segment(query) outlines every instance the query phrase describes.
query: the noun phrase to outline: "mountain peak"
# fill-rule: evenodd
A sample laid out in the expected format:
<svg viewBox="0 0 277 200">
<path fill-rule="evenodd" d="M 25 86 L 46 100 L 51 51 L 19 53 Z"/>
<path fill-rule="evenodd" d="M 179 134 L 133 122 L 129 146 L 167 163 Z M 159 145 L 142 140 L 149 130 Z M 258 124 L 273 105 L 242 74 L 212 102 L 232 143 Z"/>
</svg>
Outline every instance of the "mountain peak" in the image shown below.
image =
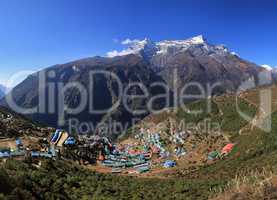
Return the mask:
<svg viewBox="0 0 277 200">
<path fill-rule="evenodd" d="M 107 55 L 108 57 L 123 56 L 129 54 L 136 54 L 145 57 L 149 59 L 153 56 L 158 55 L 162 55 L 166 54 L 170 52 L 181 52 L 190 49 L 198 50 L 197 49 L 201 48 L 201 52 L 206 52 L 207 55 L 216 54 L 223 56 L 230 53 L 226 47 L 222 45 L 216 45 L 208 44 L 207 41 L 203 35 L 199 35 L 188 39 L 180 40 L 165 40 L 158 42 L 154 42 L 148 38 L 141 40 L 134 39 L 134 40 L 127 39 L 122 42 L 123 45 L 127 45 L 128 48 L 121 51 L 116 51 L 108 52 Z"/>
</svg>

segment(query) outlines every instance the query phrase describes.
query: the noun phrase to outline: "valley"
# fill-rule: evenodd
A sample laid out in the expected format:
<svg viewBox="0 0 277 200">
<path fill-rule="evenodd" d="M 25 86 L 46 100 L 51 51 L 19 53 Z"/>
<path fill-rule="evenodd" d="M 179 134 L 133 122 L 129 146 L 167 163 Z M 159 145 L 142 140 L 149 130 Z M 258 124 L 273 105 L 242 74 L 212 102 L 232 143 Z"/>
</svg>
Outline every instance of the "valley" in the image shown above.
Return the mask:
<svg viewBox="0 0 277 200">
<path fill-rule="evenodd" d="M 148 116 L 132 128 L 129 133 L 123 136 L 114 144 L 117 149 L 121 147 L 128 148 L 132 147 L 138 149 L 145 145 L 151 135 L 155 136 L 160 135 L 162 142 L 159 151 L 164 150 L 166 155 L 155 152 L 155 148 L 151 150 L 153 155 L 148 162 L 150 168 L 146 172 L 138 173 L 133 173 L 135 168 L 129 167 L 113 172 L 115 169 L 103 166 L 103 160 L 98 157 L 99 152 L 104 151 L 103 147 L 93 150 L 98 152 L 94 160 L 85 160 L 90 157 L 84 158 L 76 162 L 75 158 L 67 159 L 61 154 L 60 158 L 56 158 L 52 161 L 47 158 L 33 158 L 25 160 L 9 159 L 1 164 L 2 169 L 8 174 L 15 170 L 21 170 L 29 165 L 33 166 L 28 170 L 21 173 L 31 173 L 35 172 L 42 175 L 45 167 L 50 170 L 56 169 L 61 170 L 81 172 L 88 175 L 83 181 L 93 178 L 102 177 L 96 188 L 91 188 L 104 190 L 107 198 L 114 193 L 110 193 L 111 187 L 102 185 L 102 179 L 112 179 L 122 185 L 113 189 L 115 193 L 124 192 L 119 189 L 126 186 L 130 179 L 133 186 L 123 191 L 131 193 L 136 191 L 138 186 L 142 192 L 139 198 L 150 199 L 163 194 L 164 193 L 155 193 L 155 187 L 147 188 L 153 183 L 172 191 L 175 199 L 195 199 L 193 198 L 205 199 L 214 195 L 212 191 L 218 191 L 226 186 L 226 184 L 236 178 L 236 175 L 246 176 L 250 173 L 254 173 L 253 168 L 257 171 L 262 170 L 270 171 L 274 174 L 274 169 L 277 152 L 276 149 L 274 132 L 277 130 L 275 126 L 276 116 L 274 109 L 272 115 L 273 126 L 271 133 L 266 133 L 257 128 L 250 129 L 248 122 L 242 119 L 235 110 L 234 103 L 234 96 L 230 95 L 223 95 L 212 98 L 212 107 L 211 112 L 197 115 L 191 115 L 180 108 L 176 111 L 168 109 L 160 114 Z M 255 98 L 259 89 L 256 89 L 245 92 L 239 96 L 244 97 L 239 100 L 239 107 L 254 118 L 257 112 L 258 102 Z M 208 118 L 213 122 L 218 122 L 222 128 L 213 130 L 200 129 L 196 126 L 191 130 L 186 130 L 188 134 L 181 134 L 182 130 L 178 123 L 184 119 L 186 123 L 191 123 L 198 124 Z M 224 157 L 215 157 L 209 158 L 209 153 L 215 150 L 220 152 L 225 145 L 230 143 L 235 144 L 234 148 Z M 200 109 L 206 110 L 206 102 L 201 101 L 197 101 L 187 105 L 190 110 L 196 109 Z M 15 148 L 15 138 L 3 139 L 0 141 L 1 147 L 6 147 Z M 35 136 L 30 140 L 23 138 L 31 138 L 25 132 L 21 137 L 24 144 L 33 143 L 38 143 L 39 138 Z M 164 163 L 168 160 L 174 160 L 176 166 L 168 169 L 164 167 Z M 22 188 L 27 194 L 37 195 L 36 191 L 30 190 L 23 185 L 18 187 Z M 109 158 L 109 154 L 103 152 L 104 162 Z M 66 195 L 66 190 L 62 191 L 65 186 L 61 186 L 62 193 L 59 195 Z M 269 86 L 270 90 L 274 93 L 276 86 Z M 44 195 L 57 195 L 56 193 L 50 194 L 46 192 Z M 16 162 L 18 167 L 12 167 Z M 98 199 L 97 192 L 94 197 Z M 169 184 L 174 180 L 174 185 Z M 87 161 L 91 162 L 96 164 L 89 164 Z M 176 149 L 181 151 L 177 154 Z M 177 189 L 181 187 L 182 192 Z M 58 180 L 53 179 L 54 183 Z M 182 186 L 175 185 L 180 183 Z M 77 190 L 81 189 L 78 185 Z M 52 135 L 49 133 L 48 138 Z M 122 149 L 123 152 L 127 150 Z"/>
<path fill-rule="evenodd" d="M 161 0 L 84 0 L 80 1 L 68 0 L 12 0 L 0 2 L 0 196 L 0 200 L 277 200 L 277 36 L 277 0 L 223 0 L 219 1 L 205 0 Z"/>
</svg>

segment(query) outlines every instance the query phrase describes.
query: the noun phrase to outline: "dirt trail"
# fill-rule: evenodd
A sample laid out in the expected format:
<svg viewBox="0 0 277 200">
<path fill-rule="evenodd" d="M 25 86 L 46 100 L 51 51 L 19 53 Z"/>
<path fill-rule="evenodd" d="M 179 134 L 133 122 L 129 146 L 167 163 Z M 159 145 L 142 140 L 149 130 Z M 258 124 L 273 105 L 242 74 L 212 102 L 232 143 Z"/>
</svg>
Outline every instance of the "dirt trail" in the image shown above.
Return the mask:
<svg viewBox="0 0 277 200">
<path fill-rule="evenodd" d="M 0 139 L 0 147 L 3 148 L 8 148 L 15 149 L 16 147 L 15 138 L 8 138 L 4 139 Z M 20 137 L 20 139 L 21 139 L 24 146 L 29 146 L 27 145 L 33 144 L 38 142 L 39 138 L 35 137 L 27 136 L 23 136 L 25 137 Z"/>
</svg>

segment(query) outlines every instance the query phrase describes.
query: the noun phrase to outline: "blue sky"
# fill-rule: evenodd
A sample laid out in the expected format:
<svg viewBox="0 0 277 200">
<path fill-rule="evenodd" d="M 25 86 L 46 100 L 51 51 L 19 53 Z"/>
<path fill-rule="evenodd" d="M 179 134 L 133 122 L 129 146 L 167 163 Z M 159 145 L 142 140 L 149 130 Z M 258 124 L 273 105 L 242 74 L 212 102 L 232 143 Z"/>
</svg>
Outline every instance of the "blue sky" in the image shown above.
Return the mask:
<svg viewBox="0 0 277 200">
<path fill-rule="evenodd" d="M 127 38 L 134 39 L 150 38 L 155 41 L 167 39 L 183 39 L 202 34 L 212 43 L 224 44 L 244 58 L 260 64 L 268 64 L 277 67 L 277 1 L 272 0 L 144 0 L 28 0 L 0 0 L 0 83 L 16 72 L 24 70 L 38 70 L 53 64 L 62 63 L 80 58 L 97 55 L 104 55 L 109 51 L 122 48 L 118 42 Z"/>
</svg>

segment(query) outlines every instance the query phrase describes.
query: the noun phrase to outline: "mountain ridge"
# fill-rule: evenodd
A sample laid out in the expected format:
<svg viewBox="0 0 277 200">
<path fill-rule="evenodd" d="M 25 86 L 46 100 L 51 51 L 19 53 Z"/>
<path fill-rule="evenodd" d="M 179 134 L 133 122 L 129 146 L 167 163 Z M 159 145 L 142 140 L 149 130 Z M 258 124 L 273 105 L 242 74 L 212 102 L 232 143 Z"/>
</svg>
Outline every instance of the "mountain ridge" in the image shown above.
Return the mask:
<svg viewBox="0 0 277 200">
<path fill-rule="evenodd" d="M 147 57 L 151 57 L 155 55 L 164 54 L 171 50 L 169 49 L 171 48 L 175 48 L 175 51 L 185 51 L 190 48 L 192 47 L 199 46 L 203 45 L 206 50 L 209 50 L 211 54 L 211 52 L 223 54 L 227 54 L 228 53 L 234 55 L 234 53 L 229 51 L 224 45 L 214 45 L 210 44 L 206 38 L 202 35 L 198 35 L 198 36 L 183 40 L 164 40 L 157 42 L 152 41 L 148 38 L 146 38 L 142 40 L 136 40 L 138 39 L 132 40 L 128 39 L 122 42 L 123 45 L 127 45 L 127 49 L 125 49 L 119 52 L 115 51 L 114 51 L 110 53 L 108 51 L 107 57 L 111 57 L 122 56 L 130 54 L 145 54 L 145 52 L 150 52 Z"/>
<path fill-rule="evenodd" d="M 114 82 L 109 75 L 97 75 L 96 88 L 91 91 L 89 87 L 89 75 L 91 71 L 103 70 L 118 77 L 125 89 L 130 83 L 139 82 L 149 89 L 150 95 L 145 100 L 133 100 L 126 103 L 132 108 L 146 108 L 148 103 L 151 98 L 159 95 L 169 95 L 170 107 L 172 102 L 172 94 L 176 91 L 177 95 L 180 95 L 184 86 L 191 83 L 197 83 L 204 88 L 206 97 L 227 92 L 235 92 L 238 87 L 244 82 L 251 79 L 255 80 L 255 85 L 258 81 L 260 72 L 266 71 L 264 68 L 251 62 L 245 60 L 230 51 L 222 45 L 215 45 L 209 44 L 203 36 L 198 36 L 190 39 L 181 41 L 175 40 L 173 43 L 168 41 L 161 41 L 159 49 L 157 45 L 148 39 L 142 41 L 134 40 L 136 41 L 128 40 L 123 43 L 130 45 L 129 49 L 123 51 L 123 55 L 117 56 L 102 57 L 98 56 L 81 59 L 63 64 L 54 65 L 30 76 L 12 90 L 10 94 L 12 95 L 17 105 L 27 108 L 31 108 L 39 105 L 39 94 L 45 93 L 45 99 L 49 99 L 49 84 L 52 83 L 56 85 L 59 83 L 66 84 L 75 82 L 79 83 L 95 98 L 94 103 L 97 110 L 105 108 L 110 108 L 116 101 L 122 97 L 118 93 Z M 120 100 L 120 104 L 114 111 L 99 115 L 90 115 L 88 105 L 81 113 L 75 114 L 66 114 L 65 119 L 75 118 L 80 122 L 91 121 L 94 125 L 111 119 L 121 123 L 128 123 L 136 117 L 140 119 L 149 114 L 135 115 L 129 112 Z M 32 119 L 54 127 L 58 127 L 59 115 L 58 110 L 53 113 L 35 113 L 28 116 Z M 71 89 L 65 95 L 65 104 L 73 107 L 80 103 L 80 95 L 77 90 Z M 55 77 L 48 77 L 44 88 L 39 88 L 39 73 L 43 72 L 47 75 L 51 74 Z M 158 109 L 163 109 L 167 102 L 164 97 L 153 103 L 153 106 Z M 160 87 L 151 88 L 150 86 L 158 82 L 168 85 L 169 93 Z M 196 94 L 200 90 L 194 87 L 187 87 L 187 94 Z M 141 88 L 136 88 L 129 92 L 133 95 L 142 93 Z M 219 83 L 211 94 L 207 93 L 208 87 Z M 0 105 L 9 106 L 5 100 L 2 100 Z M 51 95 L 58 97 L 59 93 L 56 91 Z M 54 99 L 54 105 L 58 105 L 57 99 Z M 44 109 L 49 110 L 49 106 Z M 47 104 L 48 100 L 44 103 Z"/>
</svg>

